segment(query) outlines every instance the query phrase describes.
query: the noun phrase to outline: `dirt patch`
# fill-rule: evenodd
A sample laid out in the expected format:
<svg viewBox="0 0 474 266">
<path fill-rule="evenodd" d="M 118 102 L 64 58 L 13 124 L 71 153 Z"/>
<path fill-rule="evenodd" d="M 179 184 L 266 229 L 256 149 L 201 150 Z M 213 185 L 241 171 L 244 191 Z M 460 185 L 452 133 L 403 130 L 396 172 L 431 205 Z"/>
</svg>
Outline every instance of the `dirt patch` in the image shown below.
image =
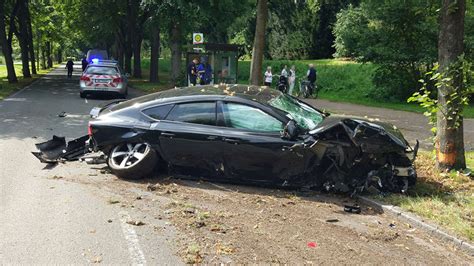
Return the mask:
<svg viewBox="0 0 474 266">
<path fill-rule="evenodd" d="M 96 176 L 75 177 L 75 181 L 104 188 L 120 196 L 120 208 L 130 208 L 144 214 L 143 226 L 153 228 L 153 234 L 159 235 L 173 227 L 178 234 L 172 242 L 176 252 L 185 263 L 232 263 L 337 264 L 341 263 L 372 264 L 460 264 L 473 263 L 472 258 L 437 239 L 432 239 L 425 233 L 382 213 L 377 212 L 369 207 L 361 205 L 361 214 L 344 213 L 344 205 L 357 204 L 354 200 L 346 197 L 312 192 L 303 192 L 171 179 L 151 179 L 136 183 L 115 179 L 107 173 Z M 156 226 L 155 220 L 166 221 L 167 226 Z M 109 196 L 103 200 L 110 200 Z"/>
</svg>

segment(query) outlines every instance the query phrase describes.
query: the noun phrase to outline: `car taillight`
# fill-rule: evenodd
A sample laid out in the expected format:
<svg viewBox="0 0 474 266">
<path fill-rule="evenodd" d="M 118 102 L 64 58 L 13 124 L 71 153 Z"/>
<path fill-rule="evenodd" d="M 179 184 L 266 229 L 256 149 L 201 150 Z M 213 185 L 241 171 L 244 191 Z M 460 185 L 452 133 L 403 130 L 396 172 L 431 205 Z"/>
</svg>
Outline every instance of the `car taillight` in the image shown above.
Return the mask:
<svg viewBox="0 0 474 266">
<path fill-rule="evenodd" d="M 88 134 L 91 138 L 92 136 L 92 127 L 90 123 L 88 125 Z"/>
<path fill-rule="evenodd" d="M 86 76 L 81 76 L 80 79 L 82 81 L 90 81 L 90 77 Z"/>
<path fill-rule="evenodd" d="M 121 77 L 117 77 L 119 78 L 114 78 L 113 81 L 113 83 L 121 83 L 123 81 Z"/>
</svg>

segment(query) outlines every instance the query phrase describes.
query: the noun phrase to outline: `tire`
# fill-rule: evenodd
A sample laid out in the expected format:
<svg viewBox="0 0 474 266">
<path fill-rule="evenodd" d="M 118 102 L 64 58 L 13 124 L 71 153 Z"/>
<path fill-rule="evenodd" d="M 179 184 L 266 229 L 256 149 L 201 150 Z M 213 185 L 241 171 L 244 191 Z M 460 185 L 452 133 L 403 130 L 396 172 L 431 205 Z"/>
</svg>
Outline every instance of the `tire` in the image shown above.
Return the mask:
<svg viewBox="0 0 474 266">
<path fill-rule="evenodd" d="M 158 157 L 155 150 L 153 150 L 147 143 L 122 143 L 112 148 L 109 154 L 107 161 L 108 164 L 112 173 L 118 177 L 124 179 L 132 180 L 141 179 L 150 176 L 154 171 L 158 161 Z"/>
<path fill-rule="evenodd" d="M 82 98 L 86 98 L 87 94 L 84 92 L 80 92 L 80 97 Z"/>
</svg>

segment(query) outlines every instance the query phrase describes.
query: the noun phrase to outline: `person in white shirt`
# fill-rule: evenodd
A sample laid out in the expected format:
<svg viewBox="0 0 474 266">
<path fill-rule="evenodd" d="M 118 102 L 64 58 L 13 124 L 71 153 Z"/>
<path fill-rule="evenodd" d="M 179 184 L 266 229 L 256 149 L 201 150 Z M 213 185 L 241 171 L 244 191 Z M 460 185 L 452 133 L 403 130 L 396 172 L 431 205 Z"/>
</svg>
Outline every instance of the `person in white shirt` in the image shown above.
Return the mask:
<svg viewBox="0 0 474 266">
<path fill-rule="evenodd" d="M 288 78 L 289 73 L 288 75 L 288 68 L 286 64 L 282 70 L 281 75 L 282 76 L 286 78 Z"/>
<path fill-rule="evenodd" d="M 290 70 L 289 77 L 288 82 L 289 80 L 289 94 L 292 95 L 295 84 L 296 78 L 296 74 L 295 67 L 296 66 L 292 65 Z"/>
<path fill-rule="evenodd" d="M 264 74 L 264 85 L 267 86 L 271 86 L 272 82 L 273 75 L 271 70 L 272 70 L 270 66 L 268 66 L 266 72 Z"/>
</svg>

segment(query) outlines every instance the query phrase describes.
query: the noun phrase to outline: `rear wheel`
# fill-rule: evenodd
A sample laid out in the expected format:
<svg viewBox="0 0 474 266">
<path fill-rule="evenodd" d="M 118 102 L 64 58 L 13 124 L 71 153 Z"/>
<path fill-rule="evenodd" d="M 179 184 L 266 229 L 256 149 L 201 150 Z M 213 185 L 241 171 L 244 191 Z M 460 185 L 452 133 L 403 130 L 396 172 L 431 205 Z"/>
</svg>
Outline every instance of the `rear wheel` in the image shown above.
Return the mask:
<svg viewBox="0 0 474 266">
<path fill-rule="evenodd" d="M 108 164 L 113 174 L 120 178 L 127 179 L 140 179 L 151 175 L 156 167 L 158 157 L 155 151 L 146 143 L 124 143 L 116 146 L 112 149 L 108 157 Z"/>
<path fill-rule="evenodd" d="M 80 97 L 82 98 L 86 98 L 86 93 L 84 92 L 80 92 Z"/>
</svg>

